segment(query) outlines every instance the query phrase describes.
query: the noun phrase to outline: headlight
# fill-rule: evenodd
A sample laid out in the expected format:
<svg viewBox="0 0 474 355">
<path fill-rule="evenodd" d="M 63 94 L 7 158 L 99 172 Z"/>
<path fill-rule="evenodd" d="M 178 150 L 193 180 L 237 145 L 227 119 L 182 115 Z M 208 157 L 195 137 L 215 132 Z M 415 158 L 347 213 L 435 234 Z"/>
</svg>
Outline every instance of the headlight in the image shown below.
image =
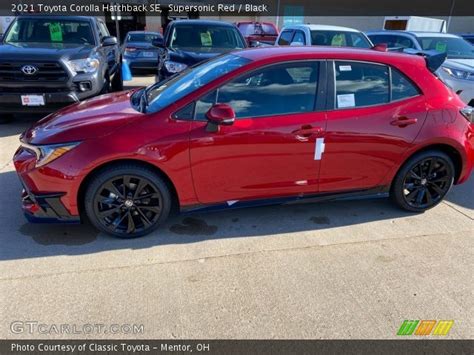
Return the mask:
<svg viewBox="0 0 474 355">
<path fill-rule="evenodd" d="M 167 71 L 171 73 L 177 73 L 182 71 L 187 68 L 187 65 L 180 63 L 172 61 L 165 61 L 164 65 Z"/>
<path fill-rule="evenodd" d="M 463 70 L 455 69 L 448 67 L 442 66 L 442 68 L 446 73 L 455 78 L 460 79 L 470 80 L 474 80 L 474 72 L 465 71 Z"/>
<path fill-rule="evenodd" d="M 77 146 L 81 142 L 76 142 L 72 143 L 57 144 L 47 145 L 33 145 L 21 143 L 24 148 L 34 152 L 36 155 L 37 160 L 36 163 L 36 167 L 43 166 L 55 160 L 71 150 Z"/>
<path fill-rule="evenodd" d="M 92 73 L 96 72 L 99 67 L 100 63 L 98 59 L 92 58 L 87 58 L 85 59 L 71 60 L 67 62 L 68 67 L 76 74 L 81 73 Z"/>
</svg>

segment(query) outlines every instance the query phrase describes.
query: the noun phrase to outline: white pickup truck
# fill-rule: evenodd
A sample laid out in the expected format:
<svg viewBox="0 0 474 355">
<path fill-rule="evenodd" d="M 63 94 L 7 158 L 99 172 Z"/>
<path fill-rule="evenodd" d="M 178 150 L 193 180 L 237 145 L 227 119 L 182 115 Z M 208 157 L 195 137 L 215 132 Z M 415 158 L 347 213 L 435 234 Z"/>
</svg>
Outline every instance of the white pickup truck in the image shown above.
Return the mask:
<svg viewBox="0 0 474 355">
<path fill-rule="evenodd" d="M 351 28 L 335 26 L 323 25 L 302 24 L 284 27 L 280 33 L 275 43 L 277 45 L 301 45 L 310 46 L 314 45 L 331 46 L 343 46 L 363 48 L 370 48 L 373 46 L 371 42 L 365 34 L 355 29 Z"/>
</svg>

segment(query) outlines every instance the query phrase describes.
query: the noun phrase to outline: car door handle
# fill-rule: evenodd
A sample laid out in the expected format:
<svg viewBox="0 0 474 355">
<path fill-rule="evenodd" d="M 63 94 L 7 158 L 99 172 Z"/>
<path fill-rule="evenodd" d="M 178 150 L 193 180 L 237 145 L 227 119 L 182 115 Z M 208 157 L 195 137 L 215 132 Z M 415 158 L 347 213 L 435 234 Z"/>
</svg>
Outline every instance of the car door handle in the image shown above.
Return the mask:
<svg viewBox="0 0 474 355">
<path fill-rule="evenodd" d="M 303 125 L 301 128 L 294 131 L 291 133 L 298 137 L 303 138 L 309 138 L 313 136 L 319 135 L 322 133 L 323 129 L 320 127 L 313 127 L 310 125 Z"/>
<path fill-rule="evenodd" d="M 415 124 L 417 123 L 417 119 L 415 118 L 402 117 L 398 117 L 397 119 L 391 122 L 391 125 L 401 127 L 401 128 L 405 127 L 409 125 Z"/>
</svg>

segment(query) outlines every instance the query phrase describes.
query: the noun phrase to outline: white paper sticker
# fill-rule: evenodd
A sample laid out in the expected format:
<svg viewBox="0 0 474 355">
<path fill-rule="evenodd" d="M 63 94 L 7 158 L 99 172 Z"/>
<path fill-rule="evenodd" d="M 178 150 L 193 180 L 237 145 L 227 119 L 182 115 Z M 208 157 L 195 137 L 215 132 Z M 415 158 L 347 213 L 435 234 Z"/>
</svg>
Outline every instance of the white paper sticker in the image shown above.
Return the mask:
<svg viewBox="0 0 474 355">
<path fill-rule="evenodd" d="M 352 70 L 351 65 L 340 65 L 339 68 L 340 71 L 350 71 Z"/>
<path fill-rule="evenodd" d="M 24 106 L 44 106 L 45 104 L 44 97 L 41 95 L 21 95 L 21 99 L 23 107 Z"/>
<path fill-rule="evenodd" d="M 338 108 L 353 107 L 355 106 L 355 98 L 354 94 L 344 94 L 340 95 L 337 95 L 337 104 Z"/>
</svg>

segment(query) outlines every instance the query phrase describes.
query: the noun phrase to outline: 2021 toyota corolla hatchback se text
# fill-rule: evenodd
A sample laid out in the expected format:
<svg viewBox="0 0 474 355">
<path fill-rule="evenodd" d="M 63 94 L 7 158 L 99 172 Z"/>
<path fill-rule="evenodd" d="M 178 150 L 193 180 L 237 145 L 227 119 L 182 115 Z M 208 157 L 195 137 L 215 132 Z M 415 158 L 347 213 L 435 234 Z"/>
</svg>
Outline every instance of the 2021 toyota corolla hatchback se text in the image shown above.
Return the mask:
<svg viewBox="0 0 474 355">
<path fill-rule="evenodd" d="M 281 203 L 294 199 L 317 199 L 388 192 L 395 203 L 405 210 L 421 212 L 437 205 L 454 185 L 466 181 L 471 173 L 474 158 L 473 111 L 432 73 L 441 63 L 440 59 L 365 49 L 293 47 L 266 47 L 227 54 L 186 70 L 179 75 L 146 88 L 101 96 L 66 108 L 41 120 L 21 136 L 21 145 L 14 157 L 15 167 L 24 186 L 23 207 L 28 220 L 74 222 L 87 217 L 98 229 L 119 237 L 139 237 L 155 229 L 174 211 L 240 207 L 258 204 Z"/>
</svg>

